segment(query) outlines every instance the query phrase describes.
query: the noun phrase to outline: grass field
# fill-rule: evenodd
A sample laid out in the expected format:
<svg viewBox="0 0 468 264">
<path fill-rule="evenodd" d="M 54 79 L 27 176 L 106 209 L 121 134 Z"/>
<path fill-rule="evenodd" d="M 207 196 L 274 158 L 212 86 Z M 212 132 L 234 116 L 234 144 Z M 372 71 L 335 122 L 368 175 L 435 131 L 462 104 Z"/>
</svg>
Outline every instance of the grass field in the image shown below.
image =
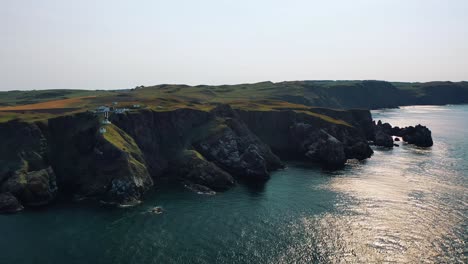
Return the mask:
<svg viewBox="0 0 468 264">
<path fill-rule="evenodd" d="M 448 90 L 462 91 L 463 95 L 468 96 L 468 82 L 457 83 L 445 82 L 419 83 L 393 83 L 374 81 L 294 81 L 292 82 L 264 82 L 249 84 L 210 86 L 206 85 L 191 86 L 185 85 L 159 85 L 147 87 L 139 87 L 132 89 L 107 91 L 99 90 L 94 91 L 86 90 L 62 90 L 20 91 L 0 92 L 0 123 L 15 119 L 30 121 L 44 120 L 56 116 L 94 109 L 99 106 L 104 105 L 113 106 L 121 108 L 131 108 L 136 104 L 154 111 L 169 111 L 181 108 L 188 108 L 209 111 L 219 103 L 226 103 L 237 109 L 267 111 L 288 109 L 314 115 L 330 122 L 340 123 L 340 121 L 330 119 L 325 116 L 312 112 L 311 105 L 325 106 L 329 105 L 338 107 L 348 99 L 355 100 L 367 100 L 381 96 L 377 94 L 365 99 L 367 91 L 372 91 L 376 87 L 387 87 L 417 98 L 427 96 L 429 92 Z M 351 98 L 356 95 L 352 92 L 360 90 L 365 92 L 355 99 Z"/>
<path fill-rule="evenodd" d="M 0 111 L 29 111 L 49 109 L 56 109 L 77 108 L 86 107 L 86 103 L 85 99 L 89 100 L 96 97 L 94 96 L 89 96 L 85 97 L 77 97 L 68 99 L 54 100 L 37 103 L 31 104 L 22 105 L 8 106 L 0 107 Z"/>
</svg>

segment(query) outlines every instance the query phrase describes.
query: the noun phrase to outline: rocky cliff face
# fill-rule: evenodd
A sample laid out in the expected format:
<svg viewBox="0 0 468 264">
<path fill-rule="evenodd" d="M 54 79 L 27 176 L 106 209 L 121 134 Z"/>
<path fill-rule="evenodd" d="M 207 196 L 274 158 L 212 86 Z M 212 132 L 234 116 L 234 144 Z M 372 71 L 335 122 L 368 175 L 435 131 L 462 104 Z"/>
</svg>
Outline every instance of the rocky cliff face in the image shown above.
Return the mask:
<svg viewBox="0 0 468 264">
<path fill-rule="evenodd" d="M 327 109 L 316 109 L 313 115 L 290 110 L 282 111 L 237 111 L 226 105 L 220 105 L 210 112 L 190 109 L 181 109 L 164 112 L 145 110 L 111 115 L 111 124 L 102 124 L 97 114 L 83 113 L 51 119 L 44 123 L 28 123 L 12 121 L 0 125 L 0 143 L 3 147 L 0 152 L 0 212 L 14 212 L 25 207 L 43 205 L 52 202 L 58 193 L 70 194 L 78 198 L 93 198 L 109 203 L 125 205 L 137 203 L 145 192 L 164 178 L 185 184 L 189 189 L 207 192 L 225 190 L 234 185 L 237 180 L 264 181 L 268 179 L 271 172 L 283 166 L 277 155 L 285 158 L 307 160 L 335 168 L 343 166 L 347 159 L 366 159 L 373 153 L 366 141 L 374 136 L 374 128 L 369 111 L 335 111 Z M 105 127 L 105 133 L 99 129 Z"/>
<path fill-rule="evenodd" d="M 80 197 L 95 197 L 105 202 L 123 204 L 132 204 L 138 202 L 142 193 L 154 184 L 147 170 L 145 160 L 138 146 L 130 136 L 114 125 L 105 125 L 106 133 L 102 134 L 99 132 L 100 124 L 98 118 L 90 112 L 78 115 L 62 117 L 50 120 L 48 128 L 49 135 L 50 163 L 58 176 L 58 183 L 59 187 L 69 191 Z"/>
<path fill-rule="evenodd" d="M 226 105 L 221 105 L 212 111 L 217 129 L 212 131 L 200 139 L 196 141 L 194 147 L 201 153 L 219 166 L 237 177 L 249 180 L 265 180 L 269 178 L 269 172 L 282 167 L 280 159 L 271 151 L 270 147 L 254 135 L 240 119 L 236 112 Z"/>
<path fill-rule="evenodd" d="M 258 139 L 243 123 L 229 106 L 222 105 L 209 112 L 187 109 L 181 109 L 169 112 L 161 112 L 145 111 L 114 116 L 112 122 L 121 128 L 134 138 L 137 144 L 141 147 L 153 178 L 165 177 L 168 171 L 177 174 L 176 178 L 184 178 L 188 181 L 207 186 L 214 189 L 225 189 L 233 184 L 232 180 L 228 180 L 223 173 L 218 173 L 222 179 L 215 180 L 224 182 L 226 186 L 214 185 L 210 179 L 214 176 L 214 171 L 222 171 L 236 178 L 240 178 L 256 180 L 263 180 L 268 179 L 270 171 L 281 167 L 281 162 L 271 151 L 269 147 Z M 184 171 L 186 166 L 198 168 L 191 172 L 189 177 Z M 178 170 L 170 170 L 175 167 L 182 167 Z M 194 162 L 198 162 L 200 166 L 196 167 Z M 200 158 L 192 154 L 196 152 Z M 212 176 L 206 177 L 207 173 Z"/>
<path fill-rule="evenodd" d="M 22 204 L 30 206 L 40 205 L 48 203 L 56 196 L 57 188 L 55 175 L 49 164 L 47 155 L 48 149 L 47 141 L 43 134 L 41 129 L 38 124 L 28 124 L 14 121 L 2 124 L 0 124 L 0 145 L 2 146 L 0 152 L 0 193 L 9 193 L 15 196 Z"/>
<path fill-rule="evenodd" d="M 459 104 L 468 103 L 468 86 L 466 82 L 439 82 L 417 83 L 393 83 L 382 81 L 369 80 L 365 81 L 334 82 L 332 81 L 305 81 L 296 85 L 301 85 L 303 89 L 303 96 L 292 96 L 288 94 L 275 96 L 275 99 L 312 106 L 317 106 L 331 108 L 353 109 L 356 108 L 366 109 L 393 108 L 406 105 L 432 105 Z M 287 89 L 288 83 L 278 84 L 278 86 L 285 85 L 284 89 Z"/>
<path fill-rule="evenodd" d="M 322 163 L 326 166 L 334 168 L 343 166 L 347 159 L 361 159 L 369 158 L 373 152 L 367 143 L 368 137 L 372 135 L 371 131 L 367 132 L 368 126 L 372 125 L 372 119 L 367 115 L 358 111 L 357 113 L 328 110 L 318 110 L 323 112 L 327 111 L 327 115 L 339 118 L 347 123 L 341 123 L 325 120 L 320 115 L 316 116 L 289 110 L 291 111 L 238 111 L 241 118 L 256 135 L 282 157 L 288 159 L 295 159 L 310 160 Z"/>
</svg>

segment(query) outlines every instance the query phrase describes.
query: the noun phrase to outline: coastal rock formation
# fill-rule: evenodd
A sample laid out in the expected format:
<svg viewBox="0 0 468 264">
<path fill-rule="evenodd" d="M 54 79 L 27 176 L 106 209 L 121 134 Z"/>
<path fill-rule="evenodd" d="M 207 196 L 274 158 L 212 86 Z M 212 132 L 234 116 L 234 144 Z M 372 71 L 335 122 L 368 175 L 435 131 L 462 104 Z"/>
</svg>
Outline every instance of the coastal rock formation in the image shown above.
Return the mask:
<svg viewBox="0 0 468 264">
<path fill-rule="evenodd" d="M 371 157 L 373 153 L 373 151 L 369 145 L 369 143 L 364 141 L 358 141 L 353 144 L 351 144 L 347 146 L 345 146 L 345 154 L 347 159 L 352 159 L 363 160 Z"/>
<path fill-rule="evenodd" d="M 291 132 L 294 136 L 301 140 L 301 152 L 304 152 L 305 157 L 313 161 L 322 163 L 325 167 L 338 167 L 343 166 L 346 161 L 346 155 L 343 143 L 328 133 L 323 129 L 316 131 L 312 125 L 303 123 L 296 123 L 291 128 Z"/>
<path fill-rule="evenodd" d="M 138 203 L 140 196 L 154 184 L 148 172 L 145 164 L 145 160 L 141 151 L 132 138 L 119 128 L 113 125 L 106 125 L 106 133 L 99 133 L 99 120 L 89 112 L 72 116 L 67 116 L 49 120 L 51 163 L 58 177 L 58 187 L 70 191 L 81 197 L 97 198 L 107 203 L 120 204 L 124 205 Z"/>
<path fill-rule="evenodd" d="M 51 167 L 36 171 L 27 172 L 25 168 L 15 172 L 13 176 L 10 177 L 4 182 L 0 191 L 12 193 L 16 197 L 26 206 L 35 206 L 47 204 L 55 198 L 57 190 L 55 175 Z"/>
<path fill-rule="evenodd" d="M 146 191 L 163 179 L 179 182 L 188 188 L 197 192 L 210 194 L 230 188 L 238 180 L 261 182 L 268 179 L 272 171 L 284 167 L 279 157 L 314 162 L 328 168 L 341 168 L 348 159 L 367 159 L 374 153 L 367 142 L 375 137 L 370 111 L 361 110 L 343 111 L 317 108 L 312 110 L 249 111 L 235 110 L 227 105 L 220 104 L 210 111 L 190 109 L 179 109 L 171 111 L 157 111 L 145 109 L 111 115 L 110 122 L 103 123 L 98 114 L 86 112 L 52 118 L 44 122 L 32 123 L 13 121 L 0 124 L 0 142 L 4 147 L 0 151 L 0 193 L 4 193 L 1 204 L 8 211 L 25 206 L 36 206 L 50 203 L 60 193 L 80 198 L 91 198 L 115 205 L 133 205 L 139 202 Z"/>
<path fill-rule="evenodd" d="M 386 133 L 381 129 L 377 129 L 375 136 L 375 140 L 374 142 L 376 146 L 379 146 L 392 148 L 393 146 L 393 140 L 392 136 Z"/>
<path fill-rule="evenodd" d="M 235 182 L 232 176 L 221 169 L 213 163 L 206 160 L 201 154 L 194 150 L 186 150 L 181 156 L 171 163 L 169 167 L 171 172 L 175 174 L 178 179 L 188 186 L 204 186 L 210 189 L 217 191 L 225 190 L 234 185 Z"/>
<path fill-rule="evenodd" d="M 343 166 L 347 159 L 357 159 L 361 160 L 369 157 L 374 153 L 367 142 L 367 136 L 371 137 L 373 134 L 368 128 L 372 129 L 372 119 L 366 114 L 362 114 L 359 109 L 354 113 L 346 111 L 339 111 L 320 109 L 312 109 L 316 111 L 309 114 L 290 110 L 286 111 L 239 111 L 241 118 L 256 135 L 271 147 L 273 151 L 286 159 L 293 159 L 308 160 L 316 162 L 328 167 L 338 168 Z M 329 115 L 339 119 L 328 119 Z"/>
<path fill-rule="evenodd" d="M 431 132 L 427 127 L 421 125 L 411 126 L 403 128 L 399 128 L 398 126 L 394 127 L 387 123 L 383 123 L 379 120 L 375 126 L 375 139 L 374 143 L 379 146 L 391 147 L 390 144 L 394 145 L 393 144 L 393 140 L 391 136 L 402 137 L 403 141 L 409 144 L 413 144 L 419 147 L 429 147 L 433 145 L 433 141 L 432 137 Z M 396 141 L 399 141 L 400 139 L 396 137 Z"/>
<path fill-rule="evenodd" d="M 5 213 L 14 213 L 23 210 L 23 207 L 19 202 L 15 196 L 8 192 L 4 193 L 0 193 L 0 214 Z"/>
<path fill-rule="evenodd" d="M 194 147 L 209 160 L 214 162 L 220 167 L 239 178 L 243 178 L 247 180 L 267 180 L 269 177 L 269 172 L 282 166 L 281 162 L 277 156 L 272 153 L 268 146 L 265 145 L 248 130 L 247 127 L 238 120 L 228 116 L 224 116 L 224 120 L 222 124 L 218 124 L 218 130 L 196 143 Z"/>
<path fill-rule="evenodd" d="M 334 137 L 322 130 L 318 134 L 318 140 L 314 140 L 311 144 L 307 146 L 307 151 L 304 155 L 314 161 L 323 162 L 324 166 L 331 167 L 339 167 L 343 165 L 346 161 L 346 157 L 343 143 Z"/>
<path fill-rule="evenodd" d="M 216 193 L 216 192 L 209 188 L 203 185 L 196 184 L 192 183 L 187 183 L 183 185 L 185 186 L 184 187 L 193 192 L 198 194 L 211 195 L 215 195 Z"/>
<path fill-rule="evenodd" d="M 215 167 L 206 164 L 212 163 L 221 170 L 235 177 L 250 180 L 264 180 L 269 178 L 269 172 L 282 166 L 281 162 L 277 156 L 273 154 L 269 146 L 260 141 L 243 123 L 232 109 L 226 105 L 219 105 L 210 112 L 190 109 L 181 109 L 166 112 L 144 111 L 113 116 L 112 122 L 127 133 L 133 138 L 145 157 L 150 173 L 153 178 L 167 177 L 172 171 L 173 164 L 180 164 L 184 166 L 193 167 L 198 163 L 200 176 L 209 171 L 214 171 Z M 196 173 L 191 175 L 193 181 L 203 185 L 207 184 L 203 178 L 194 181 L 193 177 Z M 185 154 L 191 151 L 196 151 L 198 159 Z M 220 186 L 214 188 L 219 190 Z"/>
<path fill-rule="evenodd" d="M 423 147 L 429 147 L 433 145 L 433 141 L 432 139 L 431 132 L 427 127 L 419 125 L 418 125 L 414 127 L 411 126 L 403 129 L 398 133 L 398 134 L 402 136 L 404 141 L 408 142 L 410 144 L 415 144 L 416 146 Z"/>
<path fill-rule="evenodd" d="M 48 163 L 48 146 L 47 141 L 43 134 L 39 124 L 24 123 L 16 121 L 12 121 L 0 125 L 0 144 L 2 147 L 0 150 L 0 192 L 8 192 L 15 196 L 22 204 L 30 206 L 43 205 L 48 203 L 54 199 L 57 191 L 54 171 Z"/>
</svg>

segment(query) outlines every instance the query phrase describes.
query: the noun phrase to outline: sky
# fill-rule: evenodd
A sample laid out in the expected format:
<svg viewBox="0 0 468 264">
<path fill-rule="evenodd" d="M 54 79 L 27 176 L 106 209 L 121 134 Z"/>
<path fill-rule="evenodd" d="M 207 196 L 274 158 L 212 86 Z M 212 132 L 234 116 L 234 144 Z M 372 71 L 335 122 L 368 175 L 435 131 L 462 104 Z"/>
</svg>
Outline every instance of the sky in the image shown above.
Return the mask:
<svg viewBox="0 0 468 264">
<path fill-rule="evenodd" d="M 396 81 L 455 81 L 468 80 L 468 0 L 462 0 L 263 0 L 78 0 L 0 0 L 0 90 L 63 89 L 118 89 L 146 85 L 169 83 L 197 85 L 202 84 L 230 84 L 266 81 L 317 80 L 355 80 L 370 79 Z"/>
</svg>

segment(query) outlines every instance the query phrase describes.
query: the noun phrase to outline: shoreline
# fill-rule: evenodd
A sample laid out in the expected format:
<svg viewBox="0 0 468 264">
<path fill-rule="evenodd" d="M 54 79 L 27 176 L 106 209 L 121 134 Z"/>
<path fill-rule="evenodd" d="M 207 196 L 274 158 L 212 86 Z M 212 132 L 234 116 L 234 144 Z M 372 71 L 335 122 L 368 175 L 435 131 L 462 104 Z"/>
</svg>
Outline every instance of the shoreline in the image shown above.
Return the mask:
<svg viewBox="0 0 468 264">
<path fill-rule="evenodd" d="M 349 159 L 363 160 L 371 157 L 373 152 L 368 142 L 387 147 L 393 147 L 392 133 L 411 133 L 412 137 L 404 140 L 419 145 L 417 138 L 430 136 L 430 131 L 423 127 L 410 130 L 400 130 L 385 124 L 377 124 L 373 121 L 369 110 L 335 110 L 323 108 L 312 108 L 308 110 L 237 110 L 228 105 L 220 104 L 210 111 L 179 109 L 167 112 L 158 112 L 144 109 L 112 116 L 103 131 L 97 114 L 87 112 L 49 119 L 47 123 L 12 121 L 0 124 L 0 139 L 6 147 L 1 154 L 8 167 L 0 175 L 3 179 L 1 190 L 12 197 L 3 208 L 18 208 L 50 203 L 59 193 L 64 192 L 86 198 L 91 198 L 112 204 L 123 205 L 139 203 L 145 192 L 154 187 L 160 177 L 164 176 L 189 185 L 206 193 L 221 192 L 230 188 L 240 181 L 265 182 L 269 179 L 270 173 L 283 167 L 282 158 L 318 164 L 327 169 L 341 169 Z"/>
</svg>

